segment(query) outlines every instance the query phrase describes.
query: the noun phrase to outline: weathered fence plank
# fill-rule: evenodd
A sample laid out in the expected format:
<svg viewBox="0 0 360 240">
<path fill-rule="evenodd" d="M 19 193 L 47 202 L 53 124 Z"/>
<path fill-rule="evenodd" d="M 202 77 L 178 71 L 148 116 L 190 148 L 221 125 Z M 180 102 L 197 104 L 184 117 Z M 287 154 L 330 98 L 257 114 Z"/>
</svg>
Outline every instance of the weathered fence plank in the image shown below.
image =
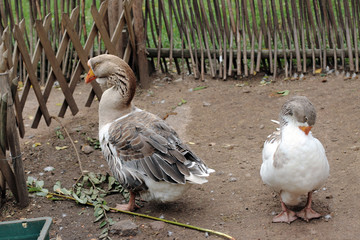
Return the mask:
<svg viewBox="0 0 360 240">
<path fill-rule="evenodd" d="M 57 61 L 61 61 L 62 60 L 64 56 L 70 39 L 69 38 L 67 34 L 66 29 L 59 45 L 58 52 L 57 50 L 56 57 Z M 47 101 L 49 97 L 54 83 L 56 78 L 55 75 L 51 69 L 47 79 L 46 85 L 43 94 L 44 101 L 47 102 Z M 41 118 L 42 114 L 40 109 L 39 107 L 35 115 L 32 125 L 33 128 L 37 128 Z M 71 20 L 74 26 L 79 13 L 79 8 L 76 8 L 72 11 L 71 16 Z"/>
<path fill-rule="evenodd" d="M 114 46 L 111 42 L 110 37 L 103 23 L 103 20 L 104 16 L 101 16 L 98 11 L 94 5 L 92 5 L 91 10 L 92 15 L 95 23 L 99 32 L 100 32 L 102 38 L 107 49 L 110 54 L 116 54 L 116 50 Z"/>
<path fill-rule="evenodd" d="M 44 50 L 48 60 L 50 63 L 52 67 L 52 69 L 64 95 L 69 105 L 73 115 L 75 115 L 79 111 L 76 103 L 71 92 L 70 91 L 66 82 L 66 80 L 63 74 L 62 74 L 60 65 L 56 58 L 56 56 L 47 37 L 46 33 L 42 25 L 40 20 L 36 20 L 35 25 L 39 38 Z"/>
<path fill-rule="evenodd" d="M 87 63 L 84 67 L 81 63 L 78 63 L 70 81 L 70 88 L 72 92 L 74 91 L 77 83 L 80 78 L 81 73 L 85 70 L 85 71 L 89 69 L 88 68 Z M 94 23 L 91 29 L 88 37 L 85 44 L 84 48 L 85 54 L 86 52 L 88 56 L 89 55 L 94 42 L 95 38 L 97 35 L 97 27 L 95 23 Z M 92 81 L 91 83 L 92 87 L 86 106 L 90 106 L 90 105 L 96 95 L 99 100 L 101 99 L 102 91 L 99 85 L 96 81 Z M 99 11 L 100 16 L 103 16 L 105 14 L 107 7 L 107 2 L 103 2 L 100 6 Z M 65 100 L 64 102 L 59 113 L 59 116 L 62 117 L 64 116 L 67 108 L 67 104 Z"/>
<path fill-rule="evenodd" d="M 26 48 L 26 47 L 22 34 L 18 25 L 15 25 L 14 30 L 14 36 L 18 44 L 17 48 L 18 47 L 22 56 L 27 70 L 29 74 L 29 78 L 33 87 L 35 93 L 42 112 L 44 116 L 46 124 L 50 125 L 51 120 L 50 115 L 46 106 L 46 104 L 42 96 L 40 87 L 36 77 L 34 69 L 33 70 L 30 58 L 30 57 Z"/>
<path fill-rule="evenodd" d="M 9 79 L 9 73 L 0 73 L 0 80 L 1 112 L 0 116 L 2 116 L 1 122 L 0 158 L 0 170 L 20 207 L 24 207 L 27 206 L 29 201 L 22 159 L 22 154 L 20 150 L 19 135 L 18 137 L 17 127 L 15 123 L 15 116 L 13 106 L 13 99 L 12 95 L 16 90 L 17 85 L 14 87 Z M 6 151 L 8 147 L 10 154 L 14 171 L 11 168 L 8 162 Z"/>
<path fill-rule="evenodd" d="M 148 65 L 146 53 L 146 46 L 145 33 L 143 24 L 143 20 L 144 18 L 142 14 L 142 1 L 137 0 L 134 4 L 134 27 L 137 43 L 138 41 L 138 45 L 137 52 L 133 54 L 137 54 L 138 64 L 138 70 L 139 72 L 141 85 L 146 88 L 149 88 L 150 86 L 148 67 Z"/>
</svg>

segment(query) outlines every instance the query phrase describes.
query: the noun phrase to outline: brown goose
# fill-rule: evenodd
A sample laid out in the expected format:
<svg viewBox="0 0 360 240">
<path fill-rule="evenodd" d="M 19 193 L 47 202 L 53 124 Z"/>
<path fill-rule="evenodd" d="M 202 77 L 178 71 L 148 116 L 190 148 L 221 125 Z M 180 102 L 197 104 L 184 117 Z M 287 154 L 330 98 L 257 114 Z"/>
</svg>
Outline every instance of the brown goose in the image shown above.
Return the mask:
<svg viewBox="0 0 360 240">
<path fill-rule="evenodd" d="M 95 79 L 101 84 L 107 84 L 107 88 L 102 95 L 99 105 L 99 138 L 103 154 L 107 161 L 113 175 L 130 193 L 130 199 L 128 204 L 117 205 L 117 209 L 132 211 L 136 208 L 135 199 L 136 195 L 140 195 L 143 200 L 166 202 L 176 200 L 189 188 L 190 184 L 202 184 L 207 182 L 207 178 L 213 170 L 207 167 L 204 162 L 191 151 L 187 145 L 183 143 L 175 131 L 164 121 L 153 114 L 133 106 L 131 102 L 134 96 L 136 85 L 136 78 L 128 64 L 117 56 L 105 54 L 89 59 L 88 64 L 90 69 L 84 82 L 88 83 Z"/>
</svg>

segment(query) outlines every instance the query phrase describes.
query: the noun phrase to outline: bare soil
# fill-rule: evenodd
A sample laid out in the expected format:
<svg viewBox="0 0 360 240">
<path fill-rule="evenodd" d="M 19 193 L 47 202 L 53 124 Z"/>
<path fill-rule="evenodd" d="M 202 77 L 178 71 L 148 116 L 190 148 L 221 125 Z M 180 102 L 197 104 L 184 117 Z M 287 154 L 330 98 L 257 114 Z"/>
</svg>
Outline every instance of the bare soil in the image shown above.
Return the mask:
<svg viewBox="0 0 360 240">
<path fill-rule="evenodd" d="M 178 131 L 180 135 L 191 147 L 216 173 L 212 174 L 207 184 L 192 187 L 179 201 L 167 204 L 157 204 L 147 203 L 137 212 L 227 233 L 237 239 L 357 239 L 360 235 L 360 191 L 359 187 L 360 177 L 360 137 L 359 133 L 360 101 L 360 79 L 344 79 L 343 75 L 333 75 L 323 77 L 307 75 L 303 80 L 285 80 L 281 77 L 266 85 L 260 84 L 262 76 L 257 76 L 250 79 L 225 81 L 208 78 L 203 83 L 187 76 L 183 81 L 179 75 L 170 76 L 156 75 L 149 91 L 138 88 L 134 102 L 137 106 L 164 117 L 172 111 L 178 114 L 169 116 L 166 120 Z M 312 131 L 325 147 L 331 168 L 331 174 L 326 184 L 313 195 L 313 208 L 327 217 L 308 222 L 297 220 L 290 224 L 275 224 L 271 222 L 273 215 L 280 211 L 279 195 L 262 183 L 259 172 L 262 161 L 261 153 L 264 140 L 277 126 L 269 120 L 277 119 L 280 108 L 287 98 L 295 95 L 305 95 L 312 101 L 317 110 L 317 121 Z M 71 188 L 80 174 L 76 156 L 68 137 L 63 140 L 56 137 L 55 128 L 61 126 L 54 120 L 50 127 L 45 126 L 43 119 L 39 128 L 35 130 L 30 128 L 31 123 L 37 107 L 36 98 L 31 94 L 25 108 L 24 118 L 27 125 L 25 138 L 21 140 L 26 176 L 32 176 L 45 181 L 45 187 L 51 190 L 56 181 L 60 181 L 64 187 Z M 42 197 L 31 197 L 30 205 L 24 209 L 19 209 L 10 194 L 7 201 L 0 211 L 0 221 L 47 216 L 54 218 L 50 233 L 52 239 L 97 239 L 101 231 L 98 224 L 94 222 L 93 209 L 70 201 L 51 201 Z M 98 130 L 98 102 L 94 101 L 90 108 L 83 107 L 87 99 L 91 87 L 81 82 L 77 87 L 75 96 L 81 111 L 75 116 L 71 116 L 69 110 L 62 122 L 76 143 L 84 169 L 97 173 L 104 173 L 109 171 L 101 152 L 97 150 L 88 155 L 79 150 L 86 142 L 86 137 L 97 138 Z M 130 238 L 112 234 L 111 239 L 222 239 L 217 236 L 168 224 L 158 229 L 152 228 L 149 220 L 118 213 L 108 213 L 116 221 L 129 219 L 139 226 L 139 232 Z M 52 93 L 48 106 L 52 115 L 56 115 L 63 100 L 61 91 L 57 89 Z M 122 196 L 116 195 L 108 198 L 108 203 L 111 207 L 122 200 Z M 289 96 L 281 96 L 277 91 L 290 90 Z M 55 167 L 54 171 L 45 172 L 44 168 L 50 166 Z M 56 150 L 55 146 L 70 146 L 63 150 Z M 195 91 L 190 90 L 200 86 L 207 88 Z M 42 144 L 33 148 L 34 143 Z"/>
</svg>

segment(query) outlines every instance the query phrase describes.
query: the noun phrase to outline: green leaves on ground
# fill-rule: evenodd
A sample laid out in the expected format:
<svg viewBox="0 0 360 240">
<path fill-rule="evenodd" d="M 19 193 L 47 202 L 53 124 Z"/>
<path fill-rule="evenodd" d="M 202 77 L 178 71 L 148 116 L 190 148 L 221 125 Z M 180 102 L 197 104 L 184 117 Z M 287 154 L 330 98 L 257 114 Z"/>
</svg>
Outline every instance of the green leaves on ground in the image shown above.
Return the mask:
<svg viewBox="0 0 360 240">
<path fill-rule="evenodd" d="M 260 86 L 261 84 L 262 86 L 270 84 L 272 82 L 270 78 L 269 80 L 269 77 L 266 75 L 265 75 L 260 82 Z"/>
<path fill-rule="evenodd" d="M 38 196 L 47 196 L 48 192 L 49 192 L 48 189 L 43 188 L 44 184 L 44 181 L 38 180 L 33 177 L 29 176 L 26 183 L 27 184 L 29 193 L 34 193 Z"/>
<path fill-rule="evenodd" d="M 282 91 L 278 91 L 277 94 L 284 96 L 285 96 L 289 95 L 290 91 L 288 90 L 284 90 Z"/>
<path fill-rule="evenodd" d="M 182 101 L 178 103 L 178 106 L 180 106 L 187 103 L 187 101 L 183 99 L 180 100 Z"/>
<path fill-rule="evenodd" d="M 95 219 L 94 222 L 100 222 L 99 227 L 103 229 L 99 238 L 102 239 L 108 239 L 108 235 L 109 227 L 113 224 L 113 220 L 107 217 L 106 212 L 110 210 L 108 205 L 104 198 L 108 195 L 115 193 L 121 193 L 128 201 L 129 197 L 129 193 L 116 181 L 116 179 L 108 174 L 106 175 L 90 172 L 87 174 L 82 176 L 73 187 L 72 195 L 76 200 L 79 204 L 86 204 L 88 201 L 94 205 L 94 215 Z"/>
<path fill-rule="evenodd" d="M 55 130 L 56 135 L 58 139 L 63 140 L 64 138 L 64 137 L 61 131 L 61 127 L 56 127 Z"/>
<path fill-rule="evenodd" d="M 66 195 L 70 195 L 71 193 L 71 191 L 70 191 L 65 188 L 61 188 L 61 182 L 59 181 L 57 181 L 53 187 L 53 190 L 58 193 Z"/>
<path fill-rule="evenodd" d="M 82 175 L 77 181 L 71 190 L 62 187 L 60 181 L 57 181 L 53 187 L 53 191 L 66 197 L 76 200 L 77 203 L 82 204 L 91 203 L 94 207 L 94 215 L 95 219 L 94 222 L 99 222 L 99 228 L 103 229 L 98 239 L 110 239 L 108 236 L 109 227 L 114 223 L 112 219 L 107 217 L 106 212 L 110 210 L 104 197 L 111 194 L 117 193 L 121 193 L 128 202 L 129 198 L 129 193 L 120 185 L 116 179 L 108 174 L 105 175 L 101 174 L 96 174 L 90 171 L 89 173 Z M 44 188 L 44 181 L 41 181 L 29 176 L 27 182 L 28 190 L 30 193 L 34 193 L 39 196 L 45 196 L 50 199 L 55 201 L 64 199 L 56 197 L 46 189 Z"/>
<path fill-rule="evenodd" d="M 200 87 L 196 87 L 191 90 L 195 91 L 202 90 L 207 88 L 207 86 L 198 86 Z"/>
</svg>

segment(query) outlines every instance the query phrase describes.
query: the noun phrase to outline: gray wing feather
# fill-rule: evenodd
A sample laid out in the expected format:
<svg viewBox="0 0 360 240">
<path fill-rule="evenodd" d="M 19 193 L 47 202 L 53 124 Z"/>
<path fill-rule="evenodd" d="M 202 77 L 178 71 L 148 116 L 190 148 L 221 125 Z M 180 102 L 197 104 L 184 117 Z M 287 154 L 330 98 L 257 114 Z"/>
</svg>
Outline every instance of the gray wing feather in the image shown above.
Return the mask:
<svg viewBox="0 0 360 240">
<path fill-rule="evenodd" d="M 140 185 L 142 184 L 136 176 L 135 172 L 146 175 L 155 181 L 163 181 L 182 184 L 186 182 L 186 176 L 189 176 L 191 170 L 193 174 L 197 174 L 193 165 L 200 165 L 200 170 L 207 171 L 204 164 L 186 145 L 182 143 L 175 131 L 162 120 L 155 116 L 142 110 L 141 112 L 135 112 L 127 117 L 114 122 L 109 129 L 109 143 L 113 145 L 116 149 L 118 158 L 127 169 L 126 171 L 123 171 L 122 182 L 128 185 L 135 184 Z M 112 164 L 112 166 L 118 166 L 122 164 Z M 121 172 L 121 168 L 118 172 Z"/>
<path fill-rule="evenodd" d="M 145 157 L 142 162 L 151 173 L 155 178 L 152 179 L 160 180 L 164 180 L 165 178 L 164 173 L 157 167 L 157 163 L 154 163 L 152 157 L 148 156 L 149 157 Z"/>
<path fill-rule="evenodd" d="M 155 153 L 152 157 L 157 163 L 158 165 L 161 169 L 167 176 L 171 178 L 172 181 L 170 182 L 179 183 L 185 183 L 185 179 L 184 175 L 180 172 L 178 170 L 176 166 L 177 165 L 172 165 L 167 162 L 163 157 L 158 154 Z"/>
</svg>

